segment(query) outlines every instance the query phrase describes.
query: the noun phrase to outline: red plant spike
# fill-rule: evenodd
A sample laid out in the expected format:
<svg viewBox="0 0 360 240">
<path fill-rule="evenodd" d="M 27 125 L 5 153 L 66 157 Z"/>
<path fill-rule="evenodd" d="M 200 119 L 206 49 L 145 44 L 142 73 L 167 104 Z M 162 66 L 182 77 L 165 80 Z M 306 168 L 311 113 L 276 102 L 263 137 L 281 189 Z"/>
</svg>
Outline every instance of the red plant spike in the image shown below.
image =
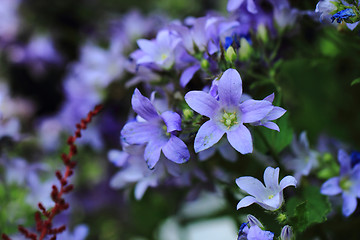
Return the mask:
<svg viewBox="0 0 360 240">
<path fill-rule="evenodd" d="M 66 230 L 66 226 L 64 225 L 57 228 L 53 228 L 52 223 L 54 217 L 63 211 L 69 208 L 69 203 L 67 203 L 63 197 L 64 194 L 68 193 L 74 189 L 73 185 L 69 183 L 68 178 L 73 174 L 73 170 L 76 165 L 76 162 L 71 160 L 73 156 L 77 154 L 77 149 L 75 143 L 76 139 L 81 137 L 81 130 L 85 130 L 87 126 L 91 121 L 93 116 L 97 115 L 103 107 L 102 105 L 97 105 L 94 110 L 89 112 L 86 118 L 81 119 L 80 123 L 76 124 L 76 129 L 74 135 L 68 138 L 67 143 L 69 146 L 69 151 L 67 154 L 63 153 L 61 157 L 66 167 L 65 172 L 61 173 L 59 170 L 55 172 L 55 174 L 60 183 L 60 189 L 55 185 L 52 186 L 52 190 L 51 195 L 53 202 L 54 200 L 55 206 L 51 209 L 46 210 L 42 203 L 38 203 L 38 207 L 40 211 L 35 212 L 36 230 L 39 233 L 34 233 L 28 230 L 19 224 L 18 228 L 19 232 L 24 235 L 27 239 L 38 240 L 43 240 L 47 235 L 52 235 L 51 239 L 56 239 L 56 235 Z M 12 240 L 6 234 L 2 234 L 2 240 Z M 42 214 L 45 219 L 43 220 L 41 216 Z"/>
</svg>

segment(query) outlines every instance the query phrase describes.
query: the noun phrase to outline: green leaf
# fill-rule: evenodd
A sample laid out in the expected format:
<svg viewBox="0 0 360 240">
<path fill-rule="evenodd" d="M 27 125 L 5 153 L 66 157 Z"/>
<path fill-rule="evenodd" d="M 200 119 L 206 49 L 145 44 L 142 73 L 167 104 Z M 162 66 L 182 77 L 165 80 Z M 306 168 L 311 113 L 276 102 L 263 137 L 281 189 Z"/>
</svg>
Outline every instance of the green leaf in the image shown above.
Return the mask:
<svg viewBox="0 0 360 240">
<path fill-rule="evenodd" d="M 351 82 L 351 86 L 355 85 L 356 84 L 360 83 L 360 77 L 358 78 L 357 78 Z"/>
<path fill-rule="evenodd" d="M 301 198 L 294 197 L 288 201 L 286 206 L 287 216 L 289 217 L 290 223 L 293 227 L 296 232 L 302 232 L 315 223 L 319 223 L 323 222 L 327 220 L 326 216 L 331 211 L 331 206 L 328 200 L 327 196 L 322 195 L 319 188 L 314 186 L 307 186 L 303 191 Z"/>
<path fill-rule="evenodd" d="M 293 130 L 290 125 L 289 120 L 288 113 L 286 113 L 286 114 L 276 121 L 280 129 L 280 132 L 279 132 L 269 129 L 262 127 L 257 127 L 259 131 L 255 131 L 254 137 L 255 141 L 255 148 L 259 150 L 259 151 L 266 152 L 269 150 L 269 146 L 272 146 L 271 147 L 275 153 L 279 153 L 280 152 L 292 142 L 293 134 Z M 267 143 L 264 142 L 266 141 Z"/>
</svg>

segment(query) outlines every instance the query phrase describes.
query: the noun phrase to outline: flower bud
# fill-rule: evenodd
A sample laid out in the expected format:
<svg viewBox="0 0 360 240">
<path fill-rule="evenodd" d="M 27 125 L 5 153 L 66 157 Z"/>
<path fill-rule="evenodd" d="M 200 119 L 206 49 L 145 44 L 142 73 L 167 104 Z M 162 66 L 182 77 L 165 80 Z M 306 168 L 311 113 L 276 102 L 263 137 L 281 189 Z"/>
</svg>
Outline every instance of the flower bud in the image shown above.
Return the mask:
<svg viewBox="0 0 360 240">
<path fill-rule="evenodd" d="M 290 240 L 294 239 L 294 237 L 292 229 L 289 225 L 287 225 L 283 227 L 281 231 L 280 240 Z"/>
<path fill-rule="evenodd" d="M 254 216 L 250 214 L 248 215 L 247 216 L 247 220 L 249 223 L 250 227 L 255 226 L 257 226 L 263 230 L 265 229 L 261 222 Z"/>
<path fill-rule="evenodd" d="M 202 59 L 201 62 L 201 68 L 206 70 L 207 69 L 209 68 L 209 64 L 208 60 L 204 59 Z"/>
<path fill-rule="evenodd" d="M 264 24 L 260 24 L 258 27 L 257 31 L 257 35 L 260 40 L 264 43 L 267 43 L 268 41 L 268 32 L 265 25 Z"/>
<path fill-rule="evenodd" d="M 237 54 L 235 52 L 233 47 L 231 46 L 230 45 L 226 51 L 225 56 L 226 61 L 231 63 L 232 62 L 236 61 L 237 59 Z"/>
<path fill-rule="evenodd" d="M 239 55 L 239 60 L 241 61 L 245 61 L 249 59 L 253 51 L 252 47 L 249 43 L 245 38 L 241 38 L 240 42 Z"/>
</svg>

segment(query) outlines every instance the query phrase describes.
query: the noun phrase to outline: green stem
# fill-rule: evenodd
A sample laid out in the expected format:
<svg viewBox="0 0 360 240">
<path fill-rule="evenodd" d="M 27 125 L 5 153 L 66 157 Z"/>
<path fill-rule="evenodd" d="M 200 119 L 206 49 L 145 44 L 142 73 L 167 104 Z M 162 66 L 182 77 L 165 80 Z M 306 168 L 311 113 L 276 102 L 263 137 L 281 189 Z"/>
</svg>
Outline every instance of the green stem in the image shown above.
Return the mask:
<svg viewBox="0 0 360 240">
<path fill-rule="evenodd" d="M 266 138 L 264 134 L 257 128 L 255 128 L 255 130 L 261 138 L 264 143 L 268 149 L 271 155 L 278 166 L 280 167 L 283 165 L 280 163 L 280 159 L 278 155 L 275 151 L 274 149 Z"/>
</svg>

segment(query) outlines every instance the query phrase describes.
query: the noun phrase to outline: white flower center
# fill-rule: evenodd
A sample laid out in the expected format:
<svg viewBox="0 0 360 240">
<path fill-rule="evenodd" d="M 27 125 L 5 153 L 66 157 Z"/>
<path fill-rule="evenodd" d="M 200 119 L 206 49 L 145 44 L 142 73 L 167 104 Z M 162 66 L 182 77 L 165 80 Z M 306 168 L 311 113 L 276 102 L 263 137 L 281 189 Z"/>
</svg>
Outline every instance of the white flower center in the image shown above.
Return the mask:
<svg viewBox="0 0 360 240">
<path fill-rule="evenodd" d="M 237 118 L 237 114 L 236 111 L 232 112 L 228 112 L 224 110 L 224 114 L 223 112 L 220 122 L 224 124 L 224 126 L 228 129 L 233 126 L 237 124 L 238 124 Z"/>
</svg>

